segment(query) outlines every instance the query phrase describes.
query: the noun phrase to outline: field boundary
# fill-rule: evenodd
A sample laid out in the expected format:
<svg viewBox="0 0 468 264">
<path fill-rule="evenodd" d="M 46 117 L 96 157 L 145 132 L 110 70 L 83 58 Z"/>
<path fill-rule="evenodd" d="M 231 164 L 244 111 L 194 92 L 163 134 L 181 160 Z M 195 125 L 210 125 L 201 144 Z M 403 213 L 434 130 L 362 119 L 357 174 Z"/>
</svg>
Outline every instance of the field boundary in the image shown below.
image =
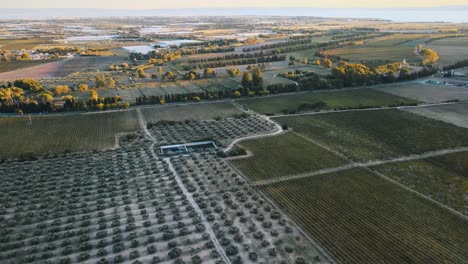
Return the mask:
<svg viewBox="0 0 468 264">
<path fill-rule="evenodd" d="M 416 108 L 421 108 L 437 106 L 448 105 L 460 104 L 468 102 L 468 101 L 459 101 L 455 102 L 451 102 L 433 103 L 425 103 L 412 106 L 386 106 L 370 108 L 357 108 L 353 109 L 335 110 L 326 110 L 315 112 L 309 112 L 293 114 L 283 114 L 271 116 L 271 118 L 289 117 L 300 116 L 314 115 L 334 113 L 356 112 L 365 111 L 369 111 L 388 110 L 395 109 L 402 110 Z"/>
</svg>

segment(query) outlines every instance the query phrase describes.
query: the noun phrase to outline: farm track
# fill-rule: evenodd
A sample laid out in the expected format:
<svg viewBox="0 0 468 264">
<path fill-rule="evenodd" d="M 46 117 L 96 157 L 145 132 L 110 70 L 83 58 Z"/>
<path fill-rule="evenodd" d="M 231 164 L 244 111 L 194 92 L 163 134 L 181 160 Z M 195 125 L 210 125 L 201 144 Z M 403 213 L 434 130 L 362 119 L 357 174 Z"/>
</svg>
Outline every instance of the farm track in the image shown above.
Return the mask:
<svg viewBox="0 0 468 264">
<path fill-rule="evenodd" d="M 231 263 L 224 250 L 217 238 L 199 206 L 195 201 L 192 196 L 187 190 L 183 184 L 179 176 L 175 170 L 169 158 L 165 158 L 164 160 L 169 166 L 170 170 L 174 176 L 176 181 L 181 189 L 184 195 L 190 203 L 191 205 L 200 217 L 217 251 L 219 255 L 225 263 L 229 264 Z M 152 142 L 149 148 L 150 152 L 153 157 L 153 159 L 157 160 L 157 156 L 154 150 L 154 145 L 156 144 L 156 140 L 150 132 L 147 127 L 144 119 L 140 109 L 137 109 L 137 113 L 139 121 L 141 127 Z"/>
<path fill-rule="evenodd" d="M 285 114 L 272 116 L 272 118 L 286 117 L 303 116 L 315 115 L 333 113 L 357 112 L 366 111 L 388 110 L 393 109 L 403 110 L 407 109 L 422 108 L 435 106 L 452 105 L 463 103 L 465 103 L 468 101 L 457 101 L 459 102 L 455 102 L 433 103 L 427 103 L 411 106 L 390 106 L 371 108 L 352 109 L 340 110 L 328 110 L 316 112 L 311 112 L 292 114 Z"/>
<path fill-rule="evenodd" d="M 266 119 L 268 121 L 274 123 L 277 128 L 277 131 L 268 134 L 264 134 L 249 136 L 237 139 L 232 142 L 223 150 L 225 153 L 230 151 L 236 144 L 242 141 L 251 139 L 255 139 L 274 136 L 284 133 L 284 131 L 282 127 L 277 123 L 271 120 L 271 118 L 266 116 L 260 115 L 261 117 Z M 259 115 L 251 110 L 247 110 L 243 109 L 243 107 L 236 102 L 232 101 L 232 104 L 237 107 L 242 111 L 248 114 L 250 114 Z"/>
<path fill-rule="evenodd" d="M 392 163 L 423 159 L 451 154 L 468 151 L 468 147 L 458 147 L 460 148 L 447 149 L 412 155 L 400 157 L 392 159 L 384 160 L 378 160 L 366 162 L 356 162 L 352 163 L 342 166 L 320 170 L 309 173 L 287 176 L 270 180 L 265 180 L 253 182 L 251 185 L 254 186 L 259 186 L 268 185 L 276 183 L 299 179 L 335 172 L 337 172 L 354 168 L 361 167 L 365 168 Z"/>
<path fill-rule="evenodd" d="M 450 211 L 465 220 L 468 220 L 468 216 L 435 200 L 382 174 L 370 168 L 370 167 L 387 164 L 423 159 L 468 151 L 468 147 L 462 147 L 433 151 L 420 154 L 409 155 L 387 160 L 377 160 L 365 162 L 353 162 L 343 155 L 327 147 L 322 145 L 307 137 L 295 132 L 291 132 L 310 142 L 311 142 L 347 160 L 352 163 L 346 165 L 337 167 L 324 169 L 308 173 L 287 176 L 279 178 L 268 180 L 257 181 L 250 184 L 252 186 L 258 187 L 271 185 L 277 183 L 285 182 L 317 176 L 325 174 L 334 173 L 349 170 L 355 168 L 362 168 L 410 192 L 439 206 Z"/>
</svg>

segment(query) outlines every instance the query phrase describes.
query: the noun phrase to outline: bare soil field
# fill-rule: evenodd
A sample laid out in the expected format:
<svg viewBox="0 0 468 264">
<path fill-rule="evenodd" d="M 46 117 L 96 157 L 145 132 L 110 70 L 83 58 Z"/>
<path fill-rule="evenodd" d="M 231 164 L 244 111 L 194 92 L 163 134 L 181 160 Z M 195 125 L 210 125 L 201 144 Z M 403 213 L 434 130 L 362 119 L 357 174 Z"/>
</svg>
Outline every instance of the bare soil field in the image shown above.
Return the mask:
<svg viewBox="0 0 468 264">
<path fill-rule="evenodd" d="M 468 104 L 465 103 L 461 104 L 456 104 L 435 106 L 420 108 L 416 108 L 407 109 L 405 110 L 413 113 L 443 121 L 449 123 L 455 124 L 455 125 L 468 128 Z"/>
<path fill-rule="evenodd" d="M 410 83 L 406 84 L 397 84 L 388 86 L 384 86 L 376 87 L 377 90 L 389 93 L 396 95 L 413 99 L 424 102 L 431 103 L 438 103 L 456 99 L 461 100 L 468 100 L 468 88 L 457 87 L 451 86 L 433 85 L 417 83 Z"/>
<path fill-rule="evenodd" d="M 452 64 L 457 62 L 463 59 L 468 57 L 468 51 L 467 47 L 468 45 L 468 37 L 463 37 L 461 38 L 452 38 L 437 40 L 430 43 L 427 47 L 432 49 L 436 51 L 439 55 L 440 59 L 438 63 L 442 65 Z"/>
<path fill-rule="evenodd" d="M 107 57 L 77 57 L 70 59 L 66 59 L 61 61 L 48 63 L 27 68 L 1 73 L 0 74 L 0 80 L 13 80 L 23 78 L 31 78 L 38 79 L 45 78 L 64 77 L 75 72 L 91 69 L 102 70 L 113 64 L 117 64 L 127 62 L 127 59 L 123 57 L 113 56 L 109 56 Z"/>
</svg>

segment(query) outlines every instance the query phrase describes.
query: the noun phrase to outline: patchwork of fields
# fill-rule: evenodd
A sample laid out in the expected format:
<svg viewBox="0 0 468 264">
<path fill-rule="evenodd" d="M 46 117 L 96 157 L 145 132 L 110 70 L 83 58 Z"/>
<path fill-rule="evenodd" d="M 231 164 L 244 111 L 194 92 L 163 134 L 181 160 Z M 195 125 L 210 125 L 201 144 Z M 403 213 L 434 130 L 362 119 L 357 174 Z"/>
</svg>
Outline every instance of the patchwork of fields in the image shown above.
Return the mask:
<svg viewBox="0 0 468 264">
<path fill-rule="evenodd" d="M 468 216 L 468 200 L 465 198 L 468 193 L 468 152 L 459 153 L 419 160 L 408 161 L 372 167 L 372 169 L 381 173 L 431 198 Z"/>
<path fill-rule="evenodd" d="M 376 88 L 377 90 L 403 97 L 410 98 L 420 101 L 430 103 L 439 103 L 448 101 L 453 100 L 468 100 L 468 89 L 460 87 L 437 85 L 424 84 L 418 83 L 406 83 L 408 84 L 403 84 L 387 85 Z"/>
<path fill-rule="evenodd" d="M 321 102 L 325 103 L 323 109 L 331 110 L 334 109 L 361 108 L 378 107 L 382 106 L 401 105 L 416 104 L 418 101 L 397 96 L 370 89 L 364 89 L 335 91 L 322 91 L 310 93 L 287 95 L 283 95 L 260 98 L 238 100 L 237 102 L 246 107 L 256 112 L 263 113 L 277 113 L 284 112 L 288 113 L 300 110 L 299 106 L 307 104 L 312 105 Z"/>
<path fill-rule="evenodd" d="M 112 64 L 117 64 L 127 62 L 127 57 L 111 56 L 104 57 L 96 56 L 90 56 L 88 57 L 75 57 L 71 59 L 66 59 L 54 62 L 51 62 L 30 67 L 15 70 L 7 72 L 0 73 L 0 80 L 12 80 L 24 78 L 31 78 L 38 79 L 45 78 L 62 77 L 81 71 L 88 69 L 99 70 L 107 69 Z"/>
<path fill-rule="evenodd" d="M 468 130 L 440 121 L 399 110 L 378 110 L 374 111 L 365 111 L 323 114 L 310 116 L 299 116 L 275 118 L 273 119 L 292 128 L 297 132 L 333 149 L 356 161 L 381 160 L 413 154 L 418 154 L 426 152 L 463 146 L 468 146 Z"/>
<path fill-rule="evenodd" d="M 468 128 L 468 103 L 456 103 L 458 104 L 453 104 L 433 106 L 421 108 L 416 108 L 404 109 L 407 111 L 424 116 L 431 118 L 437 119 L 445 122 L 454 124 L 458 126 Z"/>
<path fill-rule="evenodd" d="M 231 117 L 234 115 L 243 113 L 239 109 L 230 103 L 206 103 L 204 104 L 198 104 L 180 105 L 160 107 L 148 108 L 141 109 L 145 119 L 146 120 L 151 123 L 155 123 L 159 121 L 174 121 L 197 120 L 206 120 L 218 118 L 222 118 Z"/>
<path fill-rule="evenodd" d="M 113 148 L 116 146 L 116 134 L 121 133 L 133 132 L 140 129 L 135 110 L 126 112 L 104 113 L 76 115 L 32 117 L 32 124 L 29 124 L 29 117 L 7 118 L 0 118 L 0 150 L 0 158 L 6 158 L 17 157 L 26 153 L 33 153 L 37 155 L 47 153 L 57 153 L 83 151 L 89 151 Z"/>
<path fill-rule="evenodd" d="M 354 169 L 338 173 L 321 175 L 293 181 L 267 186 L 260 188 L 298 223 L 303 229 L 323 246 L 328 249 L 331 255 L 340 263 L 367 263 L 371 264 L 380 263 L 385 259 L 385 263 L 463 263 L 468 257 L 468 226 L 465 219 L 451 213 L 427 200 L 420 197 L 363 169 Z"/>
<path fill-rule="evenodd" d="M 278 178 L 284 176 L 299 174 L 322 169 L 336 167 L 344 165 L 348 163 L 345 159 L 338 156 L 331 152 L 326 150 L 311 142 L 306 141 L 302 138 L 292 133 L 288 133 L 278 136 L 244 142 L 240 144 L 253 153 L 252 157 L 236 159 L 231 162 L 252 181 L 255 181 Z"/>
</svg>

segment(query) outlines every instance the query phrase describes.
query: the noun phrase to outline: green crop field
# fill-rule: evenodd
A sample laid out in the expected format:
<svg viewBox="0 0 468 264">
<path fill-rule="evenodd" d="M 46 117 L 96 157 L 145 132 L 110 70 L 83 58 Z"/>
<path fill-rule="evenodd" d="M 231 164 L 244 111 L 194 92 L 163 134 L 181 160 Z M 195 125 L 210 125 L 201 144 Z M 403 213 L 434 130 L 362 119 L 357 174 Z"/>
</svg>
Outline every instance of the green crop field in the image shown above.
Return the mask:
<svg viewBox="0 0 468 264">
<path fill-rule="evenodd" d="M 313 104 L 321 101 L 322 102 L 326 103 L 324 109 L 340 109 L 353 108 L 376 107 L 392 105 L 409 104 L 417 104 L 416 100 L 401 97 L 370 89 L 359 89 L 357 90 L 351 90 L 333 91 L 329 92 L 325 91 L 310 93 L 289 95 L 250 99 L 240 100 L 238 102 L 248 108 L 260 113 L 275 113 L 297 111 L 302 104 Z"/>
<path fill-rule="evenodd" d="M 196 104 L 180 105 L 159 107 L 147 108 L 141 109 L 145 119 L 149 122 L 156 122 L 164 120 L 167 121 L 174 121 L 197 120 L 209 120 L 213 119 L 218 118 L 230 117 L 236 114 L 241 114 L 242 112 L 237 108 L 233 105 L 229 103 L 206 103 L 202 104 Z"/>
<path fill-rule="evenodd" d="M 465 196 L 468 192 L 468 152 L 463 152 L 420 160 L 415 160 L 377 166 L 371 168 L 411 188 L 432 198 L 433 199 L 454 209 L 468 215 L 468 201 Z"/>
<path fill-rule="evenodd" d="M 232 164 L 245 174 L 251 181 L 265 180 L 290 175 L 305 173 L 312 171 L 340 166 L 346 164 L 346 160 L 323 148 L 292 133 L 287 133 L 279 136 L 247 141 L 240 144 L 245 147 L 254 155 L 251 157 L 232 160 Z"/>
<path fill-rule="evenodd" d="M 53 43 L 52 39 L 48 38 L 32 38 L 28 39 L 1 39 L 0 42 L 1 48 L 6 50 L 17 49 L 32 49 L 40 45 L 46 44 Z"/>
<path fill-rule="evenodd" d="M 337 151 L 354 160 L 362 161 L 387 159 L 407 155 L 463 146 L 468 146 L 468 130 L 440 121 L 399 110 L 374 110 L 372 111 L 359 111 L 323 114 L 308 116 L 278 117 L 274 119 L 292 128 L 297 132 L 317 141 Z"/>
<path fill-rule="evenodd" d="M 116 141 L 116 134 L 134 131 L 140 129 L 135 110 L 126 112 L 76 115 L 32 117 L 32 124 L 30 126 L 28 117 L 10 118 L 0 118 L 0 157 L 1 158 L 19 157 L 17 156 L 27 153 L 41 154 L 46 153 L 59 153 L 73 151 L 88 151 L 111 148 L 115 147 Z"/>
<path fill-rule="evenodd" d="M 363 169 L 353 169 L 338 173 L 315 176 L 298 180 L 280 183 L 262 187 L 263 191 L 271 198 L 309 234 L 330 252 L 338 263 L 399 263 L 464 263 L 468 258 L 468 228 L 467 221 L 445 209 Z"/>
</svg>

